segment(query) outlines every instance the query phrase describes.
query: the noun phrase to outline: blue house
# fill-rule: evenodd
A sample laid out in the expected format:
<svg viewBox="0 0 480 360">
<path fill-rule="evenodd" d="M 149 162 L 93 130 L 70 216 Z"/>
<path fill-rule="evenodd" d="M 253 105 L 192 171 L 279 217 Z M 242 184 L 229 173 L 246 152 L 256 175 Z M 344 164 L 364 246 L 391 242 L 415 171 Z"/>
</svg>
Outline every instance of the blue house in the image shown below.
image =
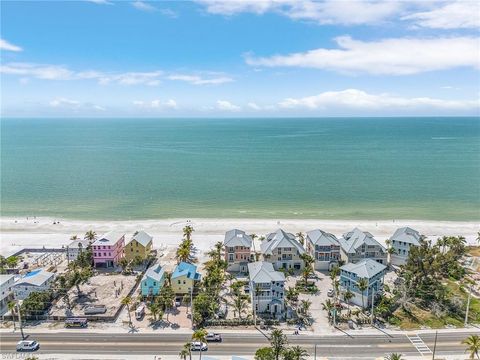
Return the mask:
<svg viewBox="0 0 480 360">
<path fill-rule="evenodd" d="M 355 263 L 349 263 L 340 267 L 340 283 L 341 291 L 344 292 L 350 290 L 354 295 L 350 301 L 359 306 L 363 306 L 367 307 L 371 305 L 372 297 L 374 297 L 383 290 L 384 277 L 387 267 L 372 259 L 365 259 Z M 362 292 L 358 289 L 358 284 L 361 279 L 366 279 L 368 284 L 367 289 Z"/>
<path fill-rule="evenodd" d="M 165 273 L 163 268 L 158 264 L 157 264 L 147 270 L 141 281 L 141 290 L 142 296 L 158 295 L 165 282 Z"/>
<path fill-rule="evenodd" d="M 194 286 L 195 282 L 200 281 L 202 276 L 197 272 L 197 268 L 195 265 L 184 262 L 180 262 L 175 269 L 171 277 L 172 286 L 173 290 L 176 294 L 188 294 Z"/>
</svg>

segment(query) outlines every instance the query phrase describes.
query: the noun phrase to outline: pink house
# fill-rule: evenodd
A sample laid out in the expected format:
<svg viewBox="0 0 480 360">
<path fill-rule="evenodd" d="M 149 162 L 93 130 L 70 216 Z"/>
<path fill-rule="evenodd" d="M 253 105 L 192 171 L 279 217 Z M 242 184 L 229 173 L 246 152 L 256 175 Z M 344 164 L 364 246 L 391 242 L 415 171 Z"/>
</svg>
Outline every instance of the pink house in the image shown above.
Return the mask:
<svg viewBox="0 0 480 360">
<path fill-rule="evenodd" d="M 125 234 L 123 233 L 111 231 L 105 234 L 95 241 L 92 245 L 93 256 L 94 262 L 94 266 L 111 267 L 115 266 L 124 255 L 125 238 Z"/>
<path fill-rule="evenodd" d="M 239 272 L 246 273 L 248 270 L 247 264 L 251 259 L 252 238 L 243 231 L 236 229 L 234 229 L 226 232 L 224 241 L 225 253 L 225 260 L 227 263 L 227 270 L 233 272 Z"/>
</svg>

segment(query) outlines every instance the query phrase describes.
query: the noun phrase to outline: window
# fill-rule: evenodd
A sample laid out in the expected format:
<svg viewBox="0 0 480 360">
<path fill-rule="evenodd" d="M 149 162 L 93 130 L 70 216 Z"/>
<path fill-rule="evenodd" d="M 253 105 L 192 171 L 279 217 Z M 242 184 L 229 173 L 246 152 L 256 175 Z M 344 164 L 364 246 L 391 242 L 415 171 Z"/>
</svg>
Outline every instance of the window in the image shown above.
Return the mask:
<svg viewBox="0 0 480 360">
<path fill-rule="evenodd" d="M 156 282 L 154 280 L 153 285 L 154 286 L 156 286 Z"/>
<path fill-rule="evenodd" d="M 184 279 L 183 284 L 186 284 L 186 281 Z"/>
<path fill-rule="evenodd" d="M 107 256 L 106 253 L 103 253 L 103 256 L 106 257 Z"/>
<path fill-rule="evenodd" d="M 181 282 L 182 281 L 178 280 L 178 284 L 181 284 Z"/>
</svg>

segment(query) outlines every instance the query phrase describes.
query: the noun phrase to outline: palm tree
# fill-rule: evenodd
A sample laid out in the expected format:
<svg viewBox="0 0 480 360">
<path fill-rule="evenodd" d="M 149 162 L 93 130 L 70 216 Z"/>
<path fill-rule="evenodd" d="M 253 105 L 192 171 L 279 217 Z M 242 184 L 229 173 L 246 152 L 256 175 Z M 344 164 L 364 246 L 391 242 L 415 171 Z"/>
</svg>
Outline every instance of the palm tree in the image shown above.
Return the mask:
<svg viewBox="0 0 480 360">
<path fill-rule="evenodd" d="M 283 356 L 283 360 L 306 360 L 308 356 L 309 356 L 307 351 L 299 346 L 293 346 L 285 351 Z"/>
<path fill-rule="evenodd" d="M 6 259 L 7 266 L 10 268 L 16 268 L 20 259 L 19 258 L 18 256 L 11 256 Z"/>
<path fill-rule="evenodd" d="M 132 302 L 132 300 L 130 296 L 126 296 L 121 300 L 121 304 L 126 306 L 127 311 L 129 318 L 129 326 L 132 327 L 132 322 L 130 310 L 130 305 Z"/>
<path fill-rule="evenodd" d="M 77 240 L 78 240 L 78 236 L 76 235 L 72 235 L 70 238 L 70 240 L 74 241 Z"/>
<path fill-rule="evenodd" d="M 203 329 L 199 329 L 195 331 L 194 332 L 192 335 L 192 340 L 201 342 L 202 343 L 206 343 L 207 330 Z M 202 350 L 200 346 L 200 358 L 199 356 L 200 360 L 202 356 Z"/>
<path fill-rule="evenodd" d="M 350 301 L 354 296 L 354 294 L 349 290 L 347 290 L 347 291 L 343 293 L 344 299 L 344 300 L 347 304 L 348 308 L 350 305 Z"/>
<path fill-rule="evenodd" d="M 280 356 L 284 351 L 285 350 L 288 343 L 287 337 L 283 334 L 282 330 L 276 329 L 272 331 L 270 339 L 271 347 L 273 351 L 274 358 L 275 360 L 279 360 Z"/>
<path fill-rule="evenodd" d="M 191 240 L 191 234 L 192 234 L 194 230 L 192 226 L 190 225 L 188 225 L 183 228 L 183 234 L 185 239 L 187 240 Z"/>
<path fill-rule="evenodd" d="M 368 281 L 366 278 L 362 278 L 358 281 L 357 286 L 360 291 L 361 291 L 362 299 L 362 309 L 364 309 L 365 308 L 364 303 L 364 293 L 368 288 Z"/>
<path fill-rule="evenodd" d="M 462 343 L 467 345 L 466 353 L 467 351 L 470 353 L 469 356 L 470 359 L 474 359 L 476 355 L 477 359 L 480 359 L 480 354 L 479 356 L 480 350 L 480 336 L 478 335 L 470 335 L 469 337 L 462 341 Z"/>
<path fill-rule="evenodd" d="M 87 241 L 92 242 L 97 238 L 97 234 L 92 230 L 90 230 L 85 233 L 84 239 L 89 240 Z"/>
<path fill-rule="evenodd" d="M 402 360 L 402 355 L 398 353 L 394 353 L 387 355 L 385 358 L 385 360 Z"/>
<path fill-rule="evenodd" d="M 296 236 L 301 245 L 304 246 L 305 242 L 305 237 L 303 233 L 302 232 L 298 232 L 297 234 L 296 232 Z"/>
<path fill-rule="evenodd" d="M 16 324 L 14 314 L 15 316 L 16 302 L 14 301 L 9 301 L 7 305 L 10 312 L 12 316 L 13 326 L 14 324 L 14 330 L 16 330 Z"/>
<path fill-rule="evenodd" d="M 322 309 L 328 312 L 328 318 L 330 322 L 331 316 L 331 314 L 334 307 L 334 303 L 329 299 L 328 299 L 323 303 L 322 304 Z"/>
<path fill-rule="evenodd" d="M 191 342 L 187 342 L 183 347 L 179 355 L 181 359 L 186 360 L 186 355 L 188 355 L 190 360 L 192 359 L 191 352 Z"/>
<path fill-rule="evenodd" d="M 157 320 L 157 317 L 161 311 L 161 309 L 158 303 L 152 303 L 147 306 L 153 318 L 154 322 L 158 321 Z"/>
</svg>

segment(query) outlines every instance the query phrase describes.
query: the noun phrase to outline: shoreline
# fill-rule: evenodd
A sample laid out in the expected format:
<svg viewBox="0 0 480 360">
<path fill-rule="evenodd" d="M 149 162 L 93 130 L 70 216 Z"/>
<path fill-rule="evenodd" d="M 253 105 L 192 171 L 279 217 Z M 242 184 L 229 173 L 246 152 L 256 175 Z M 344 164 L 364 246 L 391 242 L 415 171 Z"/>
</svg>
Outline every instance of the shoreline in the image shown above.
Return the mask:
<svg viewBox="0 0 480 360">
<path fill-rule="evenodd" d="M 399 227 L 410 226 L 433 240 L 444 235 L 464 236 L 469 244 L 474 245 L 480 229 L 480 221 L 440 221 L 418 220 L 352 220 L 276 219 L 198 218 L 184 219 L 178 218 L 151 220 L 101 220 L 95 221 L 66 219 L 47 217 L 10 217 L 0 217 L 0 253 L 5 256 L 10 254 L 24 247 L 60 247 L 69 243 L 72 235 L 82 237 L 87 230 L 94 230 L 98 235 L 114 229 L 126 233 L 127 240 L 136 230 L 144 230 L 153 236 L 155 249 L 165 246 L 176 246 L 182 239 L 182 229 L 189 221 L 195 230 L 192 237 L 196 247 L 201 251 L 206 251 L 217 242 L 223 240 L 225 231 L 235 228 L 241 229 L 249 233 L 255 233 L 260 236 L 274 231 L 279 228 L 292 233 L 305 232 L 318 228 L 331 233 L 339 237 L 344 233 L 358 227 L 373 234 L 376 239 L 382 243 Z"/>
</svg>

